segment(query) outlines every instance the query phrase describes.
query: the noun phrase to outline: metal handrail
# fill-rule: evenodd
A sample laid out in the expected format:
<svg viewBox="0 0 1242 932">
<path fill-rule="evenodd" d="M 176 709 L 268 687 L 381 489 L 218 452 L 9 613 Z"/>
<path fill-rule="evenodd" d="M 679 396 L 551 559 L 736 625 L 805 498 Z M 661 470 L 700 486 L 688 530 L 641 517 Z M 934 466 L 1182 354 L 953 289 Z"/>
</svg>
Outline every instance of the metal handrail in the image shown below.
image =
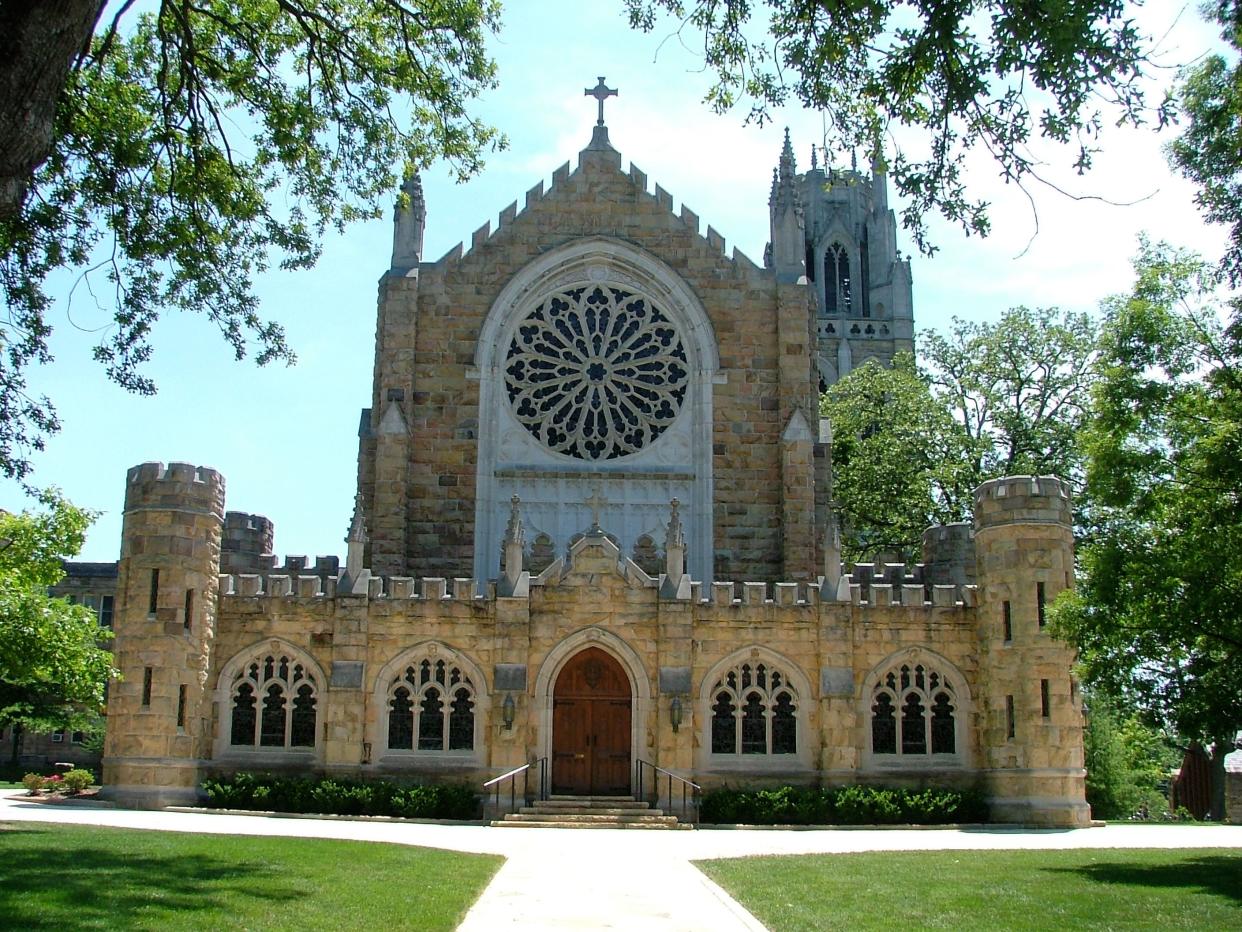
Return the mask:
<svg viewBox="0 0 1242 932">
<path fill-rule="evenodd" d="M 486 797 L 490 787 L 494 787 L 496 813 L 500 813 L 502 786 L 506 780 L 509 784 L 509 814 L 517 811 L 516 796 L 516 779 L 519 774 L 523 776 L 523 805 L 530 803 L 530 771 L 537 763 L 539 770 L 538 800 L 547 799 L 547 757 L 542 757 L 535 761 L 529 762 L 488 781 L 483 784 L 484 793 Z"/>
<path fill-rule="evenodd" d="M 645 797 L 644 786 L 644 767 L 652 769 L 652 790 L 658 801 L 658 775 L 666 775 L 666 798 L 670 807 L 674 804 L 673 789 L 673 780 L 677 781 L 681 788 L 680 819 L 697 824 L 702 786 L 642 759 L 638 759 L 635 764 L 636 774 L 636 798 L 641 800 Z M 693 817 L 688 816 L 693 810 Z"/>
</svg>

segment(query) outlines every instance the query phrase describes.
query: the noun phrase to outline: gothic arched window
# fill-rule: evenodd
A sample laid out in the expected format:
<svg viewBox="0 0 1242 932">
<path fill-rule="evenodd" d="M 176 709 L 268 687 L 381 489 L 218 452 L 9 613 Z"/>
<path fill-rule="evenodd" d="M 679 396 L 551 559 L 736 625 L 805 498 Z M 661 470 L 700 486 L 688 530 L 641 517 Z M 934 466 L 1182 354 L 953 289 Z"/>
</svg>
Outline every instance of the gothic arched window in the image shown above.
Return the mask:
<svg viewBox="0 0 1242 932">
<path fill-rule="evenodd" d="M 848 250 L 839 242 L 833 242 L 825 252 L 823 277 L 827 310 L 831 314 L 849 314 L 852 306 L 851 287 L 850 259 Z"/>
<path fill-rule="evenodd" d="M 453 662 L 431 656 L 422 658 L 409 665 L 388 684 L 388 750 L 416 750 L 424 752 L 471 751 L 474 747 L 476 692 L 471 679 L 461 667 Z"/>
<path fill-rule="evenodd" d="M 711 724 L 711 750 L 712 754 L 771 755 L 797 754 L 797 694 L 781 671 L 761 661 L 745 661 L 727 670 L 712 687 Z"/>
<path fill-rule="evenodd" d="M 318 684 L 308 665 L 289 653 L 272 653 L 256 654 L 250 662 L 239 666 L 230 687 L 229 745 L 236 747 L 260 747 L 266 749 L 310 748 L 315 747 L 318 694 Z"/>
<path fill-rule="evenodd" d="M 911 758 L 958 754 L 957 730 L 960 714 L 954 675 L 948 675 L 929 659 L 908 658 L 894 664 L 877 677 L 869 699 L 871 727 L 871 752 L 875 755 L 895 755 Z"/>
</svg>

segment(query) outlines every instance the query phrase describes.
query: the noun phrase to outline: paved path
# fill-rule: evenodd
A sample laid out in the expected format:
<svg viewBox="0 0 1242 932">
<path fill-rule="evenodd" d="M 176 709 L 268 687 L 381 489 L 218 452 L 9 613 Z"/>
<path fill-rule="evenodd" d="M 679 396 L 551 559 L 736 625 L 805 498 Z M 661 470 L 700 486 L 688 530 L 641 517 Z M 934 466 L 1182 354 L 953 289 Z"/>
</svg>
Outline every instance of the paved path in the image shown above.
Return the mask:
<svg viewBox="0 0 1242 932">
<path fill-rule="evenodd" d="M 682 831 L 676 832 L 519 829 L 320 819 L 269 818 L 199 813 L 159 812 L 37 804 L 0 796 L 0 821 L 47 821 L 172 831 L 368 840 L 503 855 L 508 859 L 460 927 L 463 932 L 538 929 L 632 929 L 655 930 L 761 930 L 761 924 L 688 863 L 692 860 L 766 854 L 830 853 L 887 850 L 1242 847 L 1242 826 L 1125 825 L 1070 831 L 1043 831 L 1007 829 L 955 830 Z"/>
</svg>

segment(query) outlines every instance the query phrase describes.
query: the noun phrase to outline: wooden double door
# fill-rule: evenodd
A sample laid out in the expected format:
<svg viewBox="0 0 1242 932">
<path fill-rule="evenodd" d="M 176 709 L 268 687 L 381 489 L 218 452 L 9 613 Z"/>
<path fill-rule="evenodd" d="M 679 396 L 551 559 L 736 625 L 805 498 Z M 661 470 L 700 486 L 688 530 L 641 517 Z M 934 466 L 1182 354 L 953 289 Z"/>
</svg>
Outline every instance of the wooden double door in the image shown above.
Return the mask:
<svg viewBox="0 0 1242 932">
<path fill-rule="evenodd" d="M 632 699 L 629 681 L 618 661 L 602 650 L 591 646 L 573 657 L 561 671 L 554 685 L 551 783 L 553 792 L 576 795 L 626 795 L 630 794 Z"/>
</svg>

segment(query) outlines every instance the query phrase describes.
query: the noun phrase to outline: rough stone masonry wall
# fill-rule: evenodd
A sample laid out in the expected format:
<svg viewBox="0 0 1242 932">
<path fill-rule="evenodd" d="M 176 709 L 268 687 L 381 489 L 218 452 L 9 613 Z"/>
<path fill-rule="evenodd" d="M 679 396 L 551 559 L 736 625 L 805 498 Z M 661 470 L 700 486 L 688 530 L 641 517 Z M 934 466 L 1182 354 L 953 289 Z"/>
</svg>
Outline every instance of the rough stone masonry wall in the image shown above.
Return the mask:
<svg viewBox="0 0 1242 932">
<path fill-rule="evenodd" d="M 713 462 L 715 489 L 715 561 L 717 577 L 775 580 L 782 577 L 780 433 L 782 429 L 774 280 L 744 257 L 725 258 L 723 240 L 712 230 L 700 236 L 697 216 L 683 206 L 680 217 L 671 213 L 672 197 L 659 188 L 651 195 L 641 170 L 619 171 L 619 158 L 587 151 L 578 170 L 559 169 L 548 192 L 540 184 L 528 194 L 526 210 L 506 209 L 495 233 L 485 224 L 466 255 L 456 252 L 419 268 L 416 306 L 408 291 L 387 293 L 383 327 L 389 336 L 379 348 L 373 429 L 379 424 L 390 388 L 404 396 L 411 437 L 407 486 L 408 531 L 404 541 L 404 572 L 419 576 L 454 576 L 469 571 L 472 562 L 479 385 L 465 376 L 475 357 L 477 336 L 496 296 L 513 275 L 544 252 L 582 236 L 612 236 L 656 254 L 690 285 L 703 303 L 715 331 L 724 383 L 713 386 Z M 372 528 L 372 552 L 381 551 L 384 532 Z M 387 572 L 389 563 L 377 560 L 375 570 Z M 799 347 L 809 361 L 811 346 Z"/>
</svg>

